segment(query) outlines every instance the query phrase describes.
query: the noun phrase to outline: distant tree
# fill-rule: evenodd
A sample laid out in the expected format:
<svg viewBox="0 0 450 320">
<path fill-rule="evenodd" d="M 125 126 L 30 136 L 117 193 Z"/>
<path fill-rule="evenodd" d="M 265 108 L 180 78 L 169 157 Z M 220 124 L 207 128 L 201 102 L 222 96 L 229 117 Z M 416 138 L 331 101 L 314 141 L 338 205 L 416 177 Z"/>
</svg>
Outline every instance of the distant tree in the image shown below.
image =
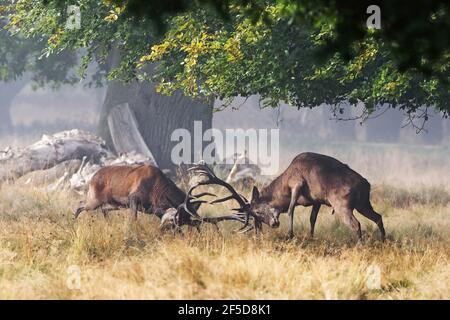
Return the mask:
<svg viewBox="0 0 450 320">
<path fill-rule="evenodd" d="M 27 39 L 20 36 L 13 37 L 10 30 L 4 29 L 8 22 L 6 1 L 0 1 L 0 96 L 1 100 L 0 109 L 0 134 L 5 133 L 10 133 L 13 128 L 10 113 L 11 104 L 13 100 L 23 87 L 31 82 L 35 88 L 45 86 L 49 86 L 55 88 L 63 84 L 71 84 L 78 80 L 74 75 L 70 74 L 69 70 L 75 65 L 77 59 L 75 53 L 65 50 L 56 55 L 46 57 L 42 57 L 42 50 L 46 46 L 46 42 L 42 40 L 34 38 Z"/>
</svg>

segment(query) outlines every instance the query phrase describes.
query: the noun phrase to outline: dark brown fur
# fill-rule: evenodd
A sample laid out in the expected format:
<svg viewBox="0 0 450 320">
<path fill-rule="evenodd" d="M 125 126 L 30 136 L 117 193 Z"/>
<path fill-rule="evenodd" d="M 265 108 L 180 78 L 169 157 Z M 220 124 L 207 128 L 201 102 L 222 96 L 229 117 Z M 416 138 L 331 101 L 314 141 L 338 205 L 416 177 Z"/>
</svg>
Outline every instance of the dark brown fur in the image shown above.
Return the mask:
<svg viewBox="0 0 450 320">
<path fill-rule="evenodd" d="M 159 215 L 165 210 L 178 205 L 184 201 L 185 193 L 181 190 L 168 178 L 164 174 L 159 168 L 149 165 L 123 165 L 119 166 L 110 166 L 102 168 L 94 175 L 89 184 L 86 204 L 77 209 L 75 216 L 76 217 L 83 211 L 95 210 L 101 208 L 105 216 L 108 211 L 128 206 L 131 207 L 136 215 L 139 208 L 145 211 L 152 210 Z"/>
<path fill-rule="evenodd" d="M 263 221 L 273 227 L 279 227 L 279 213 L 288 212 L 289 216 L 289 236 L 293 237 L 293 221 L 295 205 L 312 206 L 310 221 L 311 225 L 311 236 L 313 236 L 316 219 L 321 205 L 331 206 L 340 219 L 355 232 L 359 239 L 361 239 L 361 229 L 360 224 L 353 214 L 354 209 L 377 224 L 384 240 L 385 233 L 381 216 L 373 210 L 370 200 L 370 184 L 366 179 L 343 163 L 332 157 L 315 153 L 308 152 L 297 155 L 288 168 L 268 186 L 262 189 L 260 193 L 254 187 L 251 205 L 251 210 L 261 217 Z"/>
</svg>

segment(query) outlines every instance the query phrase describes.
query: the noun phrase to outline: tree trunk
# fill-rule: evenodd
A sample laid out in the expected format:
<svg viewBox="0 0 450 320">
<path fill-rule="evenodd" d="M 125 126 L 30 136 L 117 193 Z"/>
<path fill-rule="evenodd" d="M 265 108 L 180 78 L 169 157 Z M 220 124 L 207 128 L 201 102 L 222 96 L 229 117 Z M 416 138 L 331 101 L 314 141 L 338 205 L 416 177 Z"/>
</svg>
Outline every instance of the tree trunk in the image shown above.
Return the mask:
<svg viewBox="0 0 450 320">
<path fill-rule="evenodd" d="M 136 119 L 140 135 L 160 168 L 174 171 L 176 166 L 171 159 L 171 151 L 176 142 L 171 142 L 171 134 L 175 129 L 184 128 L 190 132 L 193 142 L 194 121 L 202 121 L 202 132 L 212 127 L 212 103 L 205 104 L 184 96 L 178 91 L 169 96 L 157 93 L 155 89 L 155 84 L 146 82 L 126 84 L 116 80 L 109 83 L 100 116 L 99 129 L 99 134 L 106 142 L 109 147 L 117 152 L 131 152 L 115 144 L 110 133 L 114 132 L 115 136 L 127 135 L 136 138 L 130 141 L 130 145 L 141 145 L 139 135 L 130 135 L 125 130 L 129 131 L 124 124 L 124 118 L 120 121 L 108 121 L 109 116 L 115 107 L 127 104 L 135 115 L 131 118 Z M 118 65 L 118 52 L 113 52 L 111 59 L 111 65 Z M 194 150 L 194 143 L 192 143 L 191 155 L 202 153 L 204 144 L 202 142 L 202 150 Z M 147 72 L 152 73 L 152 66 L 148 66 Z M 133 127 L 131 121 L 127 126 Z M 143 150 L 134 150 L 139 153 Z"/>
<path fill-rule="evenodd" d="M 114 107 L 122 105 L 127 104 L 132 96 L 131 93 L 132 89 L 132 85 L 128 86 L 117 80 L 115 80 L 108 83 L 106 91 L 106 94 L 100 113 L 98 131 L 99 136 L 101 136 L 105 141 L 108 147 L 116 152 L 114 145 L 111 135 L 111 130 L 109 126 L 108 119 L 109 116 Z M 116 130 L 117 133 L 120 134 L 120 130 Z"/>
<path fill-rule="evenodd" d="M 110 113 L 113 108 L 119 105 L 128 103 L 130 94 L 131 85 L 127 85 L 122 82 L 118 80 L 108 81 L 107 86 L 106 93 L 100 112 L 99 122 L 98 129 L 98 133 L 105 141 L 108 147 L 115 151 L 114 144 L 112 139 L 108 122 L 108 118 Z M 115 68 L 119 65 L 121 56 L 119 50 L 114 46 L 111 51 L 111 53 L 105 67 L 105 72 L 109 72 Z"/>
<path fill-rule="evenodd" d="M 22 79 L 11 83 L 7 83 L 1 82 L 0 85 L 0 135 L 13 133 L 13 126 L 10 113 L 11 106 L 14 99 L 28 82 L 28 79 Z"/>
<path fill-rule="evenodd" d="M 181 128 L 187 129 L 191 135 L 191 149 L 192 161 L 194 156 L 202 153 L 204 145 L 202 142 L 202 150 L 196 150 L 193 142 L 194 136 L 194 121 L 201 121 L 202 125 L 202 136 L 204 131 L 211 128 L 212 124 L 212 102 L 208 105 L 184 96 L 178 91 L 169 96 L 156 93 L 153 84 L 143 84 L 140 85 L 136 93 L 135 99 L 130 104 L 135 113 L 140 129 L 141 134 L 154 156 L 156 161 L 161 168 L 173 170 L 175 166 L 171 159 L 171 152 L 173 148 L 178 142 L 171 141 L 171 136 L 174 130 Z"/>
<path fill-rule="evenodd" d="M 155 159 L 144 140 L 139 130 L 138 124 L 133 112 L 130 108 L 128 104 L 122 104 L 113 108 L 110 112 L 108 118 L 108 124 L 110 131 L 111 138 L 117 152 L 120 153 L 129 153 L 136 152 L 149 158 L 151 163 L 157 167 L 157 164 Z"/>
</svg>

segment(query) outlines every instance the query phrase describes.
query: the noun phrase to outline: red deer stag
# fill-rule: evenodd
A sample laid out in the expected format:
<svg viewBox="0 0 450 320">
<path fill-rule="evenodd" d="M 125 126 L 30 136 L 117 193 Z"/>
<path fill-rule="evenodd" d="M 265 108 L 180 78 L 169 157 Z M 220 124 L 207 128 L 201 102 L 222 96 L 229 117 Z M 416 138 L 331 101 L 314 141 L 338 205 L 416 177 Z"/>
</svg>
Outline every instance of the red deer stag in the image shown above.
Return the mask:
<svg viewBox="0 0 450 320">
<path fill-rule="evenodd" d="M 227 220 L 244 221 L 242 216 L 234 215 L 215 217 L 202 217 L 196 213 L 200 205 L 206 201 L 198 199 L 206 195 L 215 196 L 206 192 L 195 195 L 191 193 L 197 186 L 192 187 L 186 194 L 158 168 L 150 165 L 125 165 L 121 166 L 110 166 L 100 169 L 90 180 L 86 203 L 78 208 L 75 213 L 76 219 L 82 211 L 101 209 L 106 218 L 108 211 L 126 207 L 131 207 L 136 219 L 139 209 L 146 212 L 153 211 L 161 220 L 160 228 L 164 230 L 177 228 L 183 225 L 198 227 L 203 222 L 214 223 Z"/>
<path fill-rule="evenodd" d="M 274 228 L 279 227 L 279 215 L 286 211 L 289 216 L 289 228 L 288 233 L 289 237 L 293 237 L 294 210 L 297 205 L 306 206 L 312 206 L 310 219 L 311 229 L 311 235 L 313 238 L 316 219 L 321 205 L 331 206 L 340 219 L 357 235 L 358 240 L 362 240 L 361 228 L 360 224 L 353 214 L 354 209 L 377 224 L 384 242 L 385 232 L 381 215 L 374 211 L 370 201 L 370 184 L 366 179 L 343 163 L 334 158 L 320 154 L 308 152 L 297 155 L 287 169 L 271 183 L 259 192 L 257 188 L 253 188 L 250 210 L 265 223 Z"/>
<path fill-rule="evenodd" d="M 381 215 L 375 212 L 370 202 L 370 183 L 359 174 L 338 160 L 328 156 L 307 152 L 297 156 L 282 174 L 260 192 L 254 186 L 250 203 L 242 197 L 238 201 L 240 208 L 235 210 L 245 215 L 244 229 L 251 219 L 255 224 L 245 231 L 253 229 L 258 230 L 263 222 L 274 228 L 279 227 L 279 215 L 286 211 L 289 216 L 289 237 L 293 237 L 294 210 L 297 205 L 306 206 L 312 206 L 310 219 L 311 227 L 311 234 L 313 238 L 316 219 L 321 205 L 331 206 L 338 216 L 357 236 L 360 241 L 362 237 L 360 224 L 353 214 L 354 209 L 377 224 L 384 241 L 385 233 Z M 208 177 L 206 184 L 218 184 L 223 185 L 224 182 L 217 178 L 207 166 L 197 166 L 192 169 Z M 223 199 L 216 200 L 210 203 L 216 203 L 230 200 L 231 196 Z"/>
</svg>

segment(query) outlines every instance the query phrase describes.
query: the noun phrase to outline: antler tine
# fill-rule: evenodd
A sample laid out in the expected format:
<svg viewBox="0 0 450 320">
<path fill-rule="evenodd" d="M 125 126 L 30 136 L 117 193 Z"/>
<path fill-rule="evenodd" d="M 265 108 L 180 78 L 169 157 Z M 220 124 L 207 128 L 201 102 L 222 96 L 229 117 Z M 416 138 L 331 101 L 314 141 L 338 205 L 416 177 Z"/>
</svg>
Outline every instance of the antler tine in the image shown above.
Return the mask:
<svg viewBox="0 0 450 320">
<path fill-rule="evenodd" d="M 234 232 L 239 233 L 245 233 L 255 229 L 256 233 L 259 228 L 260 227 L 254 227 L 258 224 L 256 224 L 252 226 L 245 225 L 247 216 L 245 214 L 243 218 L 242 216 L 238 214 L 236 215 L 231 215 L 215 217 L 204 217 L 201 222 L 206 222 L 214 224 L 216 224 L 219 222 L 228 220 L 229 221 L 238 221 L 245 224 L 244 225 L 244 226 L 236 230 L 234 230 Z"/>
<path fill-rule="evenodd" d="M 217 177 L 210 167 L 204 164 L 197 164 L 187 170 L 189 171 L 193 171 L 198 173 L 203 174 L 213 179 L 217 179 Z"/>
<path fill-rule="evenodd" d="M 197 200 L 193 201 L 189 201 L 189 204 L 193 205 L 198 204 L 208 203 L 208 201 L 204 200 Z M 194 197 L 193 199 L 195 199 Z"/>
<path fill-rule="evenodd" d="M 213 194 L 208 192 L 204 192 L 194 195 L 191 193 L 200 185 L 198 184 L 195 185 L 190 187 L 190 188 L 186 194 L 185 200 L 184 201 L 182 205 L 183 209 L 193 217 L 194 217 L 201 220 L 203 219 L 192 207 L 192 205 L 197 204 L 208 203 L 208 201 L 204 200 L 196 200 L 202 197 L 207 195 L 216 197 L 214 196 L 217 196 Z"/>
<path fill-rule="evenodd" d="M 227 220 L 229 220 L 243 222 L 243 218 L 239 216 L 235 215 L 224 215 L 226 216 L 210 217 L 204 217 L 203 220 L 205 222 L 211 223 L 215 223 Z"/>
<path fill-rule="evenodd" d="M 255 230 L 255 234 L 256 234 L 262 229 L 262 225 L 260 221 L 257 219 L 255 219 L 254 224 L 246 229 L 245 230 L 245 226 L 235 231 L 238 233 L 246 233 L 252 230 Z"/>
<path fill-rule="evenodd" d="M 194 198 L 200 198 L 204 196 L 208 196 L 217 197 L 215 194 L 208 192 L 204 192 L 197 194 L 191 196 Z"/>
<path fill-rule="evenodd" d="M 254 226 L 252 226 L 248 227 L 248 228 L 244 230 L 243 228 L 236 231 L 238 233 L 242 233 L 240 234 L 246 233 L 254 229 Z"/>
<path fill-rule="evenodd" d="M 234 199 L 232 195 L 229 196 L 217 199 L 209 203 L 211 204 L 215 204 L 225 202 L 229 200 L 230 200 Z"/>
<path fill-rule="evenodd" d="M 192 195 L 193 190 L 199 185 L 195 185 L 191 187 L 190 188 L 186 194 L 184 202 L 180 205 L 187 213 L 193 217 L 201 220 L 203 218 L 195 211 L 197 210 L 193 210 L 192 207 L 191 207 L 193 203 L 192 200 L 195 199 Z M 196 203 L 202 203 L 207 202 L 202 200 L 197 200 Z"/>
</svg>

